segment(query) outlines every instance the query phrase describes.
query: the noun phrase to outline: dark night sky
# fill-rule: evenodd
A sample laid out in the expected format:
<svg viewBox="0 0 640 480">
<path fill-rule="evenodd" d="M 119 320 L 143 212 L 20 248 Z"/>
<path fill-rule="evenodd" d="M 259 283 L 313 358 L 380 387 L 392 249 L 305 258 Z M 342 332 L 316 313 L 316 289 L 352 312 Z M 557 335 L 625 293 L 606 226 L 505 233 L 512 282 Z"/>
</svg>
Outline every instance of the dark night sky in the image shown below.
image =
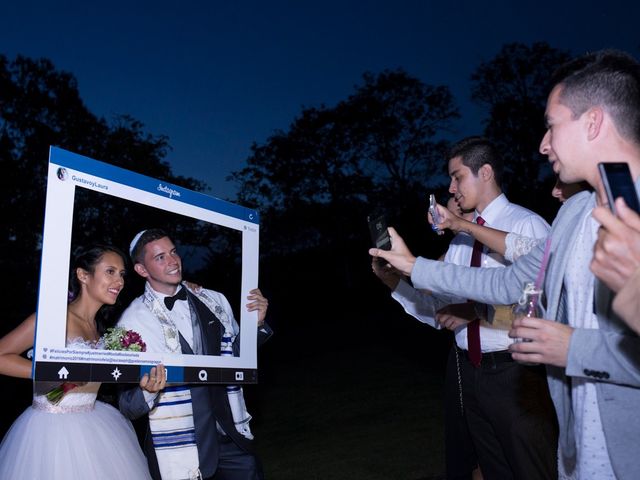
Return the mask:
<svg viewBox="0 0 640 480">
<path fill-rule="evenodd" d="M 492 59 L 504 43 L 542 41 L 577 54 L 606 47 L 620 48 L 638 56 L 640 44 L 637 25 L 640 18 L 640 2 L 615 0 L 505 1 L 452 0 L 436 2 L 427 0 L 359 1 L 175 1 L 157 0 L 93 2 L 71 0 L 41 1 L 3 1 L 0 11 L 0 52 L 12 58 L 17 54 L 51 59 L 58 68 L 75 74 L 82 97 L 92 112 L 107 117 L 124 112 L 143 122 L 150 133 L 167 135 L 173 148 L 168 157 L 175 173 L 200 178 L 212 186 L 211 195 L 234 198 L 235 187 L 223 179 L 232 171 L 242 168 L 252 142 L 262 143 L 277 129 L 286 130 L 303 106 L 333 105 L 350 94 L 364 73 L 399 67 L 431 84 L 449 84 L 464 115 L 457 127 L 460 135 L 482 132 L 479 110 L 469 103 L 469 76 L 481 61 Z"/>
</svg>

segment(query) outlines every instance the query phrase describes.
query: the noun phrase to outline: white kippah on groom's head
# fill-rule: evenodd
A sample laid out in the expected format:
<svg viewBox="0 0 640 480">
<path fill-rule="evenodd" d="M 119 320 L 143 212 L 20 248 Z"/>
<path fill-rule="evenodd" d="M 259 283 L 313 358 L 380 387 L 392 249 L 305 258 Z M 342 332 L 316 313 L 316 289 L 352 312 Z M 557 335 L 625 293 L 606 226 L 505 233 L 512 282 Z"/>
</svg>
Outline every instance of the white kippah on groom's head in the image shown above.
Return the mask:
<svg viewBox="0 0 640 480">
<path fill-rule="evenodd" d="M 133 239 L 130 244 L 129 251 L 130 256 L 134 261 L 133 257 L 133 254 L 137 244 L 140 239 L 140 237 L 148 230 L 143 230 L 138 233 L 137 233 Z"/>
</svg>

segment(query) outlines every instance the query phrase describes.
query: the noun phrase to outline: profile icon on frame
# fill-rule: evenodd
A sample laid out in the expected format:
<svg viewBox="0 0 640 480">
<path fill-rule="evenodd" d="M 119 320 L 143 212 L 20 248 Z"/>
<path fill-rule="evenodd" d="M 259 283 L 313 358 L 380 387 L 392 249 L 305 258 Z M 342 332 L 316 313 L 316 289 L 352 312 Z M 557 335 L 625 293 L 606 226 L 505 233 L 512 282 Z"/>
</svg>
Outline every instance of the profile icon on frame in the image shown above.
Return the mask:
<svg viewBox="0 0 640 480">
<path fill-rule="evenodd" d="M 57 178 L 63 181 L 67 179 L 68 175 L 68 173 L 66 169 L 62 167 L 61 167 L 57 169 Z"/>
</svg>

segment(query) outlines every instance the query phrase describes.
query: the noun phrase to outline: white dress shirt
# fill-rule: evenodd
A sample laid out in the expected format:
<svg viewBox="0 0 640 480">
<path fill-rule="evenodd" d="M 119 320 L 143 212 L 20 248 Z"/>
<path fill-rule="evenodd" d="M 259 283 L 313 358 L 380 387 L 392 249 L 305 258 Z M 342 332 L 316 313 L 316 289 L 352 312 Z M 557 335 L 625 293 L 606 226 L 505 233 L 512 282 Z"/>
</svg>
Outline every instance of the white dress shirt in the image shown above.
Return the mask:
<svg viewBox="0 0 640 480">
<path fill-rule="evenodd" d="M 186 299 L 184 300 L 177 300 L 174 304 L 173 308 L 168 313 L 169 317 L 175 324 L 182 336 L 193 350 L 193 328 L 189 303 Z M 163 303 L 166 296 L 169 296 L 156 291 L 152 289 L 160 299 Z M 184 288 L 183 286 L 179 286 L 175 293 L 176 295 L 179 290 Z"/>
<path fill-rule="evenodd" d="M 476 218 L 479 214 L 485 221 L 485 226 L 500 230 L 517 233 L 524 236 L 542 239 L 546 238 L 550 230 L 548 223 L 541 217 L 532 211 L 508 201 L 504 194 L 500 194 L 481 212 L 476 212 Z M 464 303 L 467 299 L 458 297 L 439 295 L 430 295 L 415 289 L 406 282 L 401 280 L 391 296 L 402 305 L 406 312 L 422 322 L 437 328 L 441 328 L 435 321 L 435 313 L 445 305 L 453 303 Z M 474 242 L 474 238 L 467 234 L 461 233 L 453 237 L 443 261 L 459 265 L 470 265 Z M 501 330 L 487 327 L 480 324 L 481 351 L 486 352 L 505 350 L 513 341 L 508 335 L 506 330 Z M 481 259 L 481 267 L 492 268 L 504 267 L 509 264 L 502 256 L 484 247 Z M 467 350 L 467 339 L 466 324 L 455 330 L 456 345 L 463 350 Z"/>
</svg>

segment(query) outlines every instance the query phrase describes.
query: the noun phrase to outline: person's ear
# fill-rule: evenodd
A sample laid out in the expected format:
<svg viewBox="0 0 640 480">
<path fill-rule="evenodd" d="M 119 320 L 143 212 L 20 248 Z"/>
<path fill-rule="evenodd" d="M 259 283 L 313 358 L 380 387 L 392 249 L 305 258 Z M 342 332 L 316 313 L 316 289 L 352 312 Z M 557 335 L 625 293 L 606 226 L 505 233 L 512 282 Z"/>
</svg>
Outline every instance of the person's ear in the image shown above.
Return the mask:
<svg viewBox="0 0 640 480">
<path fill-rule="evenodd" d="M 78 281 L 82 284 L 86 284 L 88 277 L 88 272 L 82 268 L 78 267 L 76 270 L 76 274 Z"/>
<path fill-rule="evenodd" d="M 492 179 L 493 177 L 493 170 L 490 164 L 485 164 L 480 168 L 479 173 L 480 178 L 484 181 L 488 181 Z"/>
<path fill-rule="evenodd" d="M 589 141 L 593 140 L 598 137 L 600 133 L 603 126 L 604 118 L 604 110 L 600 107 L 592 107 L 584 114 L 586 117 L 586 121 L 587 137 Z"/>
<path fill-rule="evenodd" d="M 137 273 L 144 278 L 146 278 L 148 277 L 148 273 L 145 267 L 140 263 L 136 263 L 134 266 L 134 269 L 136 272 Z"/>
</svg>

